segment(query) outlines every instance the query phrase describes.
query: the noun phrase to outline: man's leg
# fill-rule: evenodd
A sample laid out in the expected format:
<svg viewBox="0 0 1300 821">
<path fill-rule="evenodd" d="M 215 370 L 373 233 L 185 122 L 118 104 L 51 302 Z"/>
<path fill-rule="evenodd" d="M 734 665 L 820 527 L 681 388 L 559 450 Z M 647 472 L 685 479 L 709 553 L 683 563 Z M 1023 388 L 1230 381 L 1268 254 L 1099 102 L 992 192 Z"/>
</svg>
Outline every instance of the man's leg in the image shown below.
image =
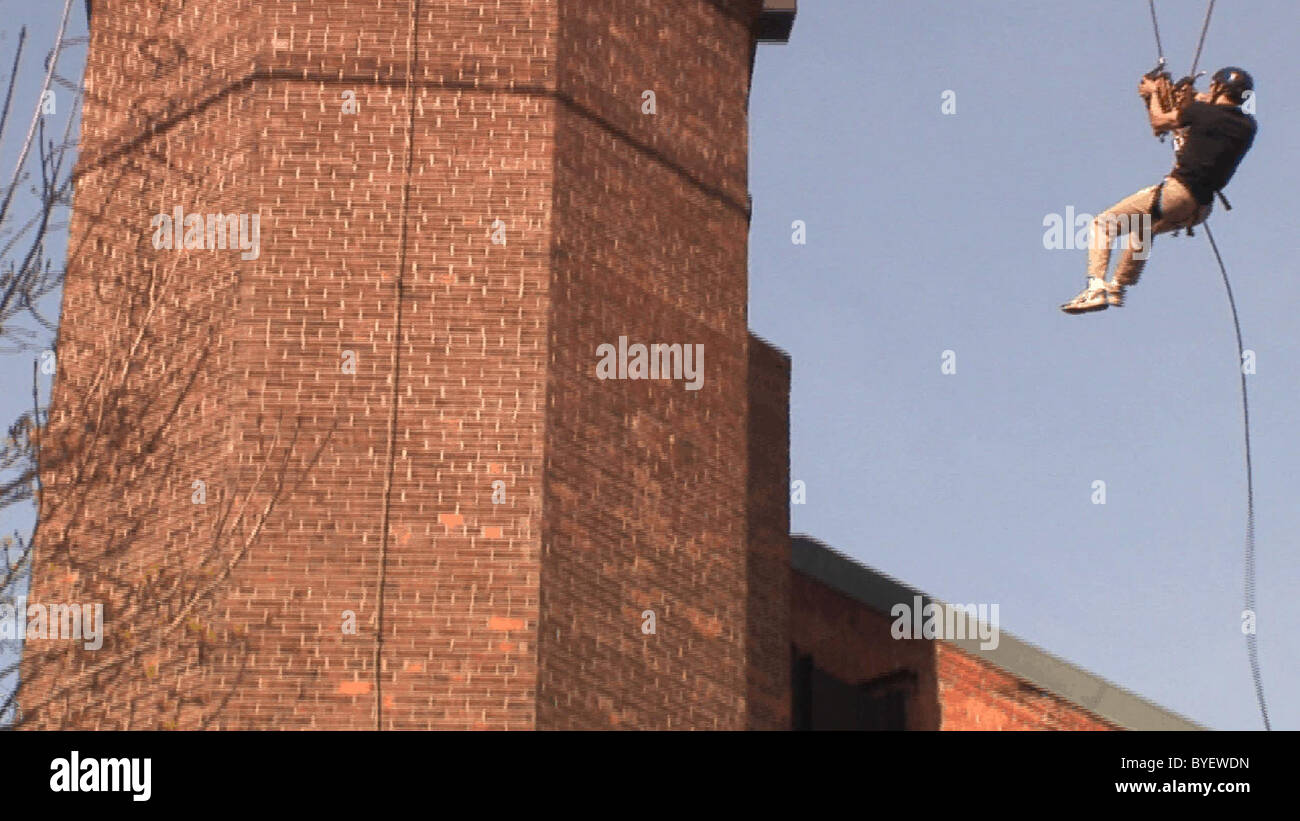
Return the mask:
<svg viewBox="0 0 1300 821">
<path fill-rule="evenodd" d="M 1200 206 L 1194 197 L 1180 181 L 1171 177 L 1166 180 L 1161 197 L 1161 218 L 1152 222 L 1149 235 L 1141 231 L 1129 234 L 1127 244 L 1116 266 L 1113 285 L 1118 286 L 1121 300 L 1124 288 L 1137 282 L 1142 272 L 1151 247 L 1154 236 L 1199 224 L 1208 216 L 1211 206 Z"/>
<path fill-rule="evenodd" d="M 1108 271 L 1112 246 L 1118 237 L 1129 234 L 1129 242 L 1133 242 L 1133 233 L 1130 228 L 1136 221 L 1140 234 L 1142 218 L 1151 215 L 1160 185 L 1147 187 L 1123 199 L 1096 217 L 1093 222 L 1090 239 L 1088 271 L 1089 278 L 1105 282 Z M 1131 243 L 1124 253 L 1128 255 L 1132 250 Z"/>
<path fill-rule="evenodd" d="M 1106 277 L 1109 266 L 1112 245 L 1116 238 L 1130 232 L 1131 223 L 1137 222 L 1140 233 L 1144 214 L 1149 219 L 1155 200 L 1158 185 L 1144 188 L 1120 201 L 1095 218 L 1091 227 L 1088 268 L 1088 280 L 1083 292 L 1060 308 L 1069 313 L 1082 313 L 1105 309 L 1110 304 L 1122 304 L 1123 286 L 1107 286 Z M 1131 248 L 1125 253 L 1131 256 Z"/>
</svg>

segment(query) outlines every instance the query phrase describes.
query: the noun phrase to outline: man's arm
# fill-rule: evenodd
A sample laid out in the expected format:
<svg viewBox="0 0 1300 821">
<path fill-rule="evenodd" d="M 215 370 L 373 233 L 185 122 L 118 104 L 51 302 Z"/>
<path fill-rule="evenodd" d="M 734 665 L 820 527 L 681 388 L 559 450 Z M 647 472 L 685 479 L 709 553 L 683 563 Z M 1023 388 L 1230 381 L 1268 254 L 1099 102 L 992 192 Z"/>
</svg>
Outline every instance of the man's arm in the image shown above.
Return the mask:
<svg viewBox="0 0 1300 821">
<path fill-rule="evenodd" d="M 1148 100 L 1148 110 L 1150 123 L 1155 133 L 1162 134 L 1175 129 L 1180 123 L 1181 110 L 1176 108 L 1167 112 L 1162 109 L 1157 96 L 1153 94 Z"/>
<path fill-rule="evenodd" d="M 1155 134 L 1159 135 L 1179 127 L 1182 110 L 1176 107 L 1169 111 L 1164 110 L 1160 101 L 1161 94 L 1160 82 L 1144 77 L 1139 86 L 1139 93 L 1146 100 L 1150 123 Z"/>
</svg>

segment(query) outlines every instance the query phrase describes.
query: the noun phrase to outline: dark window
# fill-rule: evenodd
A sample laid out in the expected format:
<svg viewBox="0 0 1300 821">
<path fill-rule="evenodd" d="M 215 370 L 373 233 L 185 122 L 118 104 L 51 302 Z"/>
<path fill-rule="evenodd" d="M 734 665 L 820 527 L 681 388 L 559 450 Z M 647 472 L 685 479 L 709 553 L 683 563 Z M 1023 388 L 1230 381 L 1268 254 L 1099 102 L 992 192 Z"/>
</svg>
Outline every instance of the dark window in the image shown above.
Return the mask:
<svg viewBox="0 0 1300 821">
<path fill-rule="evenodd" d="M 811 655 L 792 649 L 792 724 L 794 730 L 905 730 L 908 700 L 915 688 L 916 674 L 909 670 L 898 670 L 870 680 L 855 682 L 845 681 L 817 667 Z"/>
</svg>

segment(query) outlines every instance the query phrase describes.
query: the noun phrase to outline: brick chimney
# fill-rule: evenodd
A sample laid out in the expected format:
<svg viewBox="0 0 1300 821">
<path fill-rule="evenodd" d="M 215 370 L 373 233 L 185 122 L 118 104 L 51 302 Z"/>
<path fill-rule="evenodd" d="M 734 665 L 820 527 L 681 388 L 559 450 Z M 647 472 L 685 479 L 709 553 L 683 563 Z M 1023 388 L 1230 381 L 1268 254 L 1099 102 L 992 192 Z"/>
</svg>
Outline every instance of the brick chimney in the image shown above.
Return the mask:
<svg viewBox="0 0 1300 821">
<path fill-rule="evenodd" d="M 747 107 L 754 42 L 784 37 L 793 4 L 740 0 L 317 0 L 312 3 L 122 1 L 94 5 L 80 156 L 31 601 L 103 603 L 104 647 L 30 639 L 25 647 L 22 705 L 32 726 L 95 729 L 739 728 L 788 724 L 788 590 L 788 541 L 775 538 L 789 511 L 753 512 L 754 497 L 783 507 L 772 482 L 751 479 L 750 362 L 765 370 L 755 381 L 788 392 L 788 361 L 752 349 L 747 330 Z M 599 378 L 602 345 L 701 349 L 699 378 Z M 778 438 L 787 430 L 779 411 L 757 423 Z M 757 658 L 765 611 L 782 613 Z M 761 529 L 767 546 L 756 560 L 748 539 Z M 753 606 L 751 578 L 764 587 L 767 605 Z"/>
</svg>

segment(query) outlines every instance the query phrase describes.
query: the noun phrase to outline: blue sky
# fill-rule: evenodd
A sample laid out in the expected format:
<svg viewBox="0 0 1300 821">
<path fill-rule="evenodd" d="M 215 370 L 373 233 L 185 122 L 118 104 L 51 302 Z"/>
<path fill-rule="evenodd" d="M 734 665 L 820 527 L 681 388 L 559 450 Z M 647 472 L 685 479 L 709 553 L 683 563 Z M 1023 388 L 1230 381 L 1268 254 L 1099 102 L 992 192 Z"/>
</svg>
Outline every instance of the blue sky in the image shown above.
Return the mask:
<svg viewBox="0 0 1300 821">
<path fill-rule="evenodd" d="M 751 101 L 750 325 L 793 356 L 792 477 L 807 482 L 807 503 L 793 508 L 793 527 L 949 602 L 998 603 L 1002 628 L 1217 730 L 1260 727 L 1240 628 L 1245 494 L 1235 340 L 1223 290 L 1206 238 L 1158 238 L 1145 273 L 1123 309 L 1070 318 L 1056 308 L 1083 285 L 1085 251 L 1044 249 L 1044 216 L 1067 211 L 1095 213 L 1165 174 L 1171 150 L 1151 137 L 1134 86 L 1156 57 L 1146 6 L 1138 0 L 1045 3 L 1025 0 L 802 2 L 790 44 L 760 46 Z M 1300 294 L 1290 193 L 1300 189 L 1294 144 L 1300 113 L 1287 81 L 1299 75 L 1295 0 L 1219 2 L 1200 67 L 1240 64 L 1256 75 L 1260 134 L 1228 192 L 1234 211 L 1217 210 L 1211 222 L 1233 279 L 1247 347 L 1257 352 L 1257 373 L 1250 378 L 1257 507 L 1259 647 L 1274 728 L 1300 727 L 1300 623 L 1286 591 L 1300 587 L 1295 533 L 1300 532 L 1300 443 L 1290 420 L 1300 403 L 1299 352 L 1292 316 Z M 29 24 L 29 70 L 49 46 L 62 3 L 7 5 L 0 56 L 7 69 L 20 23 Z M 1175 77 L 1189 66 L 1201 25 L 1204 4 L 1159 0 L 1162 34 Z M 31 358 L 3 357 L 0 415 L 12 420 L 29 391 Z M 0 151 L 6 177 L 17 152 L 13 125 Z M 807 245 L 790 243 L 792 220 L 807 224 Z M 0 526 L 27 530 L 30 520 L 9 510 Z M 956 92 L 957 114 L 940 113 L 943 91 Z M 939 373 L 944 350 L 956 352 L 956 374 Z M 1106 481 L 1106 505 L 1092 505 L 1093 481 Z M 30 112 L 35 97 L 19 91 L 14 112 Z M 72 33 L 85 34 L 80 12 Z"/>
<path fill-rule="evenodd" d="M 1045 250 L 1043 217 L 1073 209 L 1094 214 L 1168 172 L 1172 149 L 1152 138 L 1135 85 L 1156 59 L 1148 8 L 1137 0 L 1044 3 L 1025 0 L 819 2 L 803 0 L 789 44 L 760 46 L 751 101 L 750 326 L 793 356 L 792 477 L 807 483 L 807 504 L 792 508 L 792 527 L 950 602 L 999 603 L 1002 628 L 1216 730 L 1260 728 L 1242 633 L 1245 490 L 1237 350 L 1223 285 L 1205 236 L 1157 239 L 1143 277 L 1122 309 L 1072 317 L 1056 308 L 1084 284 L 1086 250 Z M 1292 0 L 1217 3 L 1200 68 L 1242 65 L 1256 76 L 1259 136 L 1227 192 L 1234 208 L 1210 219 L 1233 281 L 1247 347 L 1257 353 L 1257 373 L 1249 377 L 1256 487 L 1259 650 L 1274 728 L 1300 727 L 1300 639 L 1288 592 L 1300 586 L 1295 534 L 1300 531 L 1300 442 L 1291 423 L 1300 398 L 1294 307 L 1300 300 L 1296 232 L 1288 204 L 1300 183 L 1294 148 L 1300 113 L 1285 82 L 1298 75 L 1297 8 Z M 1205 9 L 1204 3 L 1157 1 L 1162 37 L 1175 79 L 1190 67 Z M 791 244 L 791 222 L 807 224 L 807 245 Z M 956 115 L 941 114 L 943 91 L 956 92 Z M 939 372 L 944 350 L 956 353 L 956 374 Z M 1106 482 L 1106 505 L 1092 504 L 1094 480 Z"/>
</svg>

